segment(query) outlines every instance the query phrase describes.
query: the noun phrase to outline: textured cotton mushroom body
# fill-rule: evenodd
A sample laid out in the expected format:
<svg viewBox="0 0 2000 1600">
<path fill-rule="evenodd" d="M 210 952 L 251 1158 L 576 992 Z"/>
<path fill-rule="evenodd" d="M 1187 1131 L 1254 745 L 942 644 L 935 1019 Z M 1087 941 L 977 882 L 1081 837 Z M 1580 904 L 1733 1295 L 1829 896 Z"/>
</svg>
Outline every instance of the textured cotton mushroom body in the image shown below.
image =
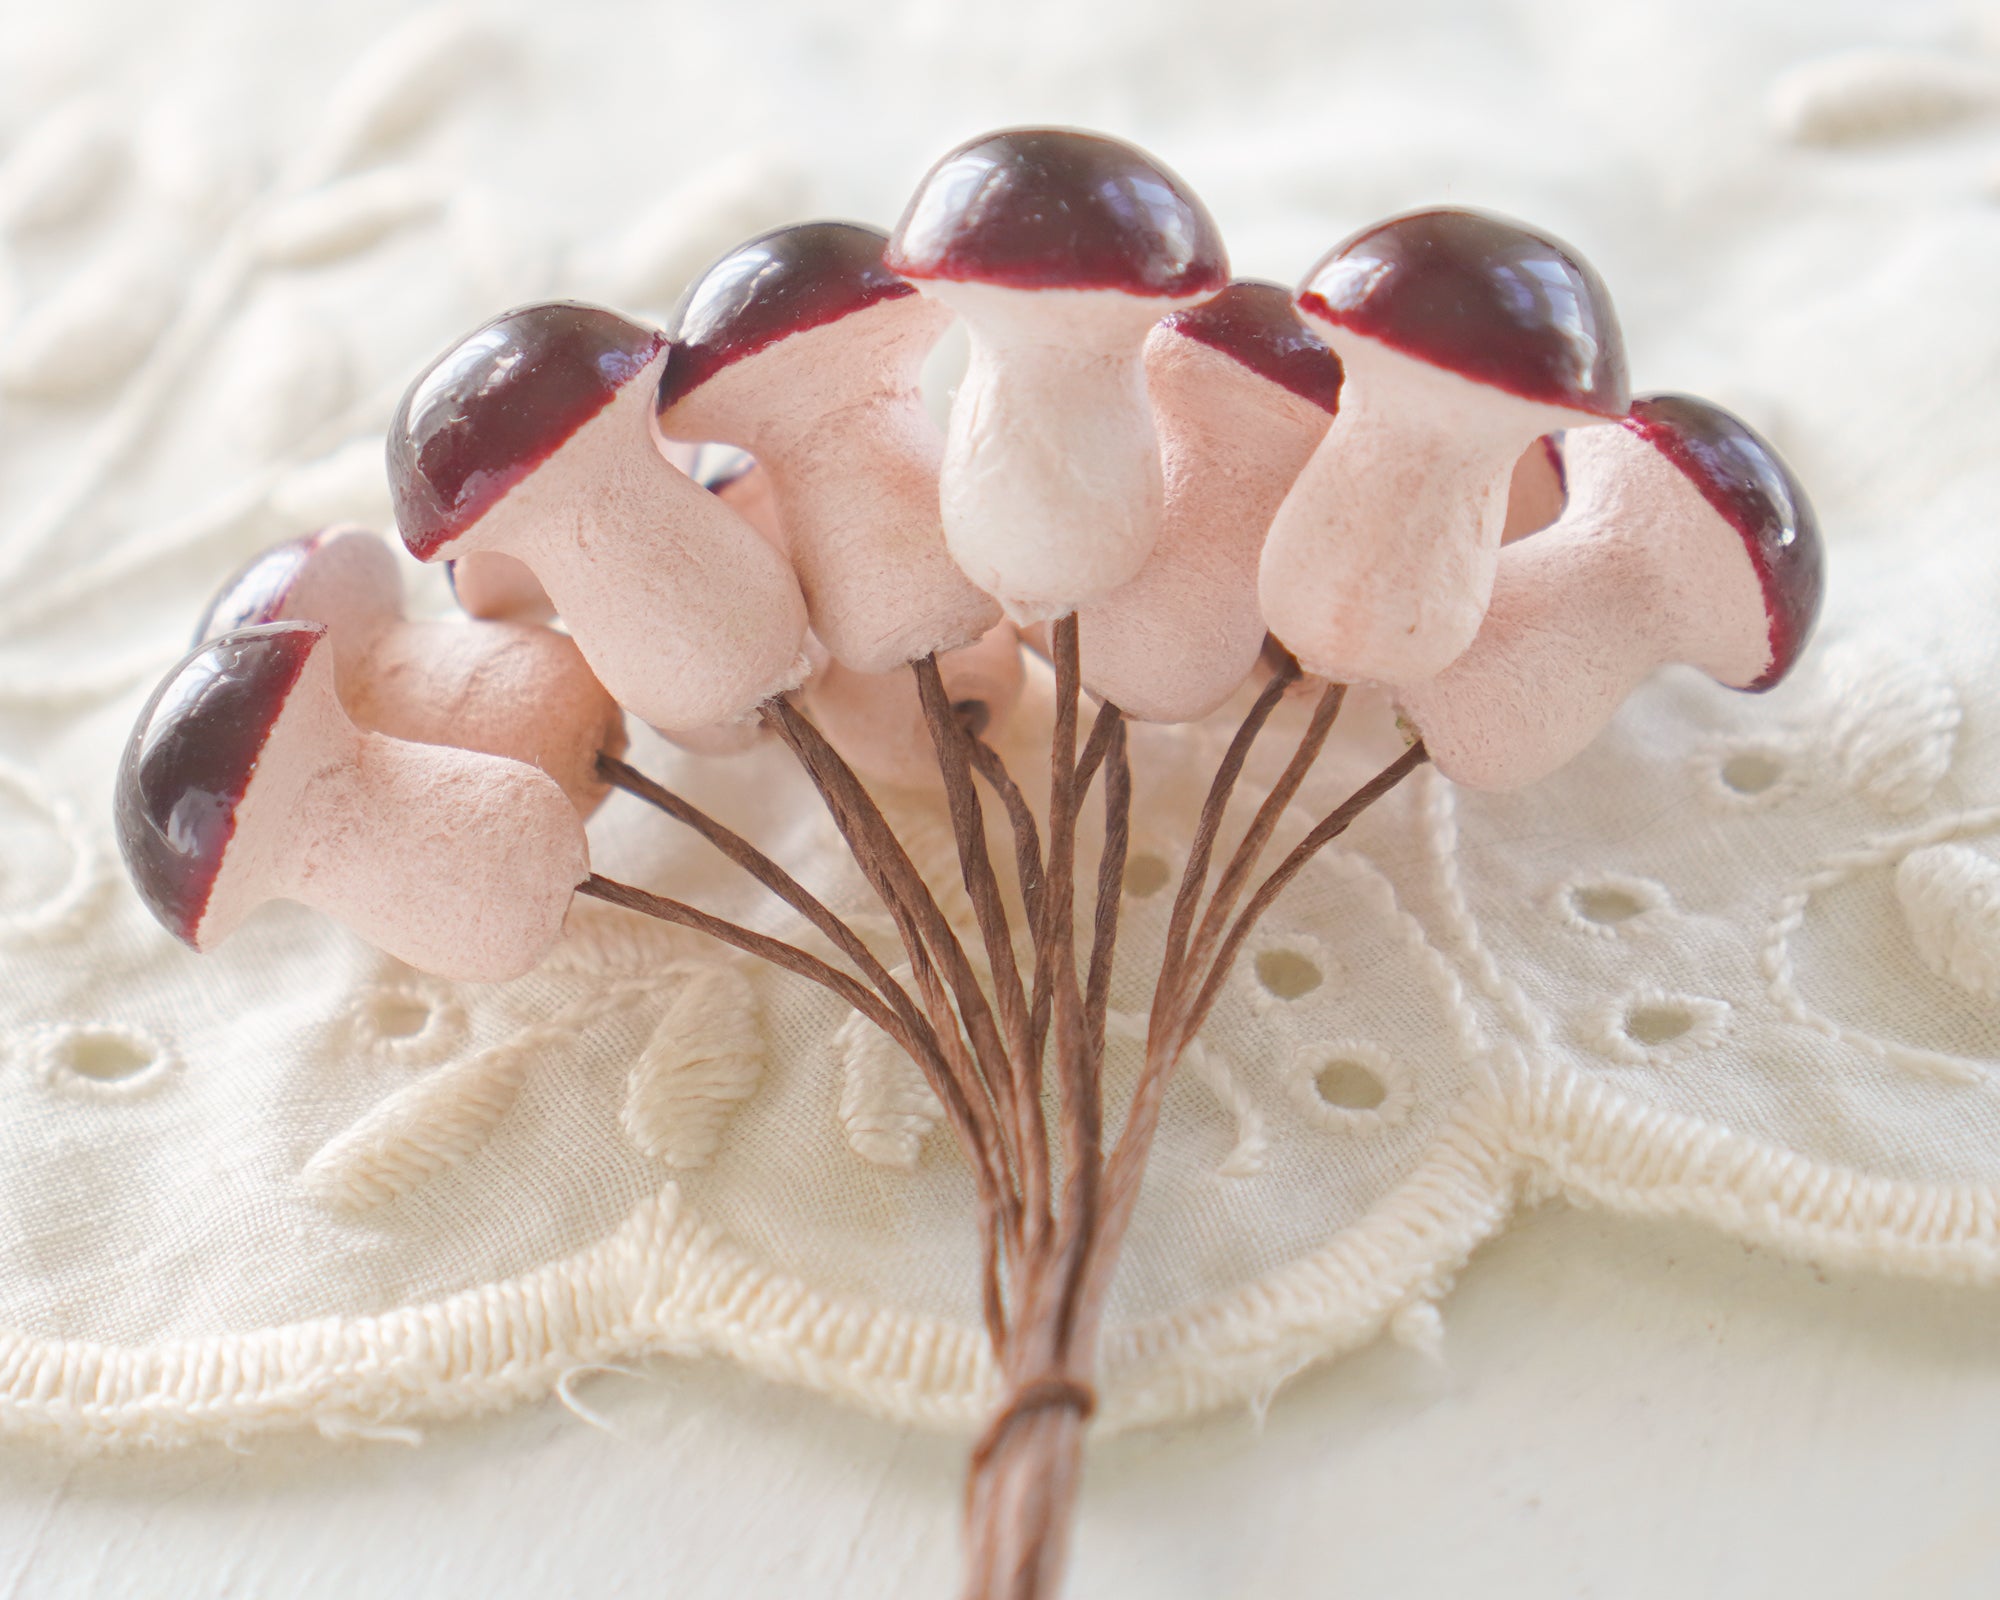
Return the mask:
<svg viewBox="0 0 2000 1600">
<path fill-rule="evenodd" d="M 171 672 L 143 710 L 120 765 L 115 804 L 118 839 L 134 884 L 161 924 L 198 951 L 211 950 L 266 900 L 292 899 L 326 912 L 385 952 L 427 972 L 459 981 L 503 981 L 535 967 L 557 940 L 575 888 L 590 873 L 582 819 L 557 782 L 525 763 L 464 750 L 404 741 L 357 728 L 341 708 L 326 625 L 291 621 L 227 633 L 200 646 Z"/>
<path fill-rule="evenodd" d="M 1564 440 L 1570 504 L 1556 524 L 1502 551 L 1490 609 L 1474 644 L 1435 680 L 1400 692 L 1402 711 L 1421 733 L 1436 766 L 1455 781 L 1481 789 L 1510 789 L 1534 782 L 1584 749 L 1641 679 L 1666 662 L 1691 664 L 1727 686 L 1752 692 L 1770 688 L 1788 672 L 1811 634 L 1822 596 L 1822 551 L 1816 520 L 1804 491 L 1776 452 L 1746 424 L 1720 408 L 1688 396 L 1662 395 L 1637 400 L 1623 425 L 1585 430 Z"/>
<path fill-rule="evenodd" d="M 804 706 L 829 741 L 864 778 L 903 787 L 936 789 L 941 786 L 938 758 L 914 675 L 908 669 L 864 675 L 833 662 L 811 680 L 803 693 Z M 994 738 L 1020 701 L 1025 678 L 1019 637 L 1012 625 L 1003 622 L 970 646 L 939 656 L 938 665 L 946 695 L 962 724 L 977 737 Z"/>
<path fill-rule="evenodd" d="M 953 558 L 1020 623 L 1057 618 L 1135 578 L 1157 539 L 1164 495 L 1159 450 L 1144 381 L 1142 350 L 1152 324 L 1217 292 L 1228 278 L 1223 241 L 1204 207 L 1178 178 L 1143 153 L 1115 140 L 1067 130 L 1031 129 L 989 134 L 947 155 L 924 178 L 890 241 L 886 265 L 959 314 L 969 333 L 969 360 L 952 407 L 939 484 L 944 531 Z"/>
<path fill-rule="evenodd" d="M 623 713 L 591 672 L 572 638 L 533 623 L 471 620 L 409 620 L 403 615 L 397 559 L 382 537 L 359 527 L 336 527 L 273 547 L 256 558 L 219 591 L 198 629 L 197 642 L 248 626 L 286 620 L 326 623 L 338 690 L 348 714 L 362 727 L 415 742 L 456 746 L 526 762 L 551 774 L 587 816 L 608 792 L 595 770 L 599 752 L 618 755 L 627 747 Z"/>
<path fill-rule="evenodd" d="M 427 561 L 496 549 L 530 567 L 601 682 L 623 706 L 663 730 L 700 728 L 749 714 L 763 699 L 797 682 L 804 602 L 784 558 L 730 509 L 669 462 L 652 439 L 652 401 L 666 349 L 664 337 L 601 308 L 553 302 L 513 311 L 479 329 L 434 362 L 405 395 L 389 434 L 389 473 L 399 527 L 410 552 Z"/>
<path fill-rule="evenodd" d="M 455 599 L 466 614 L 480 619 L 546 623 L 556 619 L 556 608 L 532 571 L 517 558 L 492 550 L 474 550 L 445 561 L 444 566 Z M 702 453 L 695 448 L 667 444 L 662 451 L 667 460 L 706 488 L 713 489 L 782 552 L 774 530 L 753 514 L 768 504 L 768 493 L 755 492 L 762 484 L 761 476 L 740 452 L 723 452 L 740 458 L 744 466 L 732 476 L 751 478 L 756 486 L 749 495 L 733 488 L 727 491 L 705 479 L 700 469 Z"/>
<path fill-rule="evenodd" d="M 1400 217 L 1359 232 L 1316 265 L 1297 293 L 1301 316 L 1339 353 L 1346 374 L 1338 417 L 1274 517 L 1261 559 L 1260 596 L 1271 630 L 1310 672 L 1331 679 L 1405 685 L 1432 678 L 1470 644 L 1488 603 L 1516 461 L 1540 435 L 1620 418 L 1629 402 L 1622 340 L 1607 290 L 1568 245 L 1516 224 L 1474 212 L 1435 210 Z"/>
<path fill-rule="evenodd" d="M 1154 552 L 1136 578 L 1101 601 L 1079 608 L 1081 679 L 1090 690 L 1135 717 L 1166 722 L 1196 720 L 1216 709 L 1252 673 L 1268 633 L 1257 595 L 1259 555 L 1270 520 L 1339 408 L 1340 361 L 1295 315 L 1288 292 L 1272 284 L 1238 281 L 1199 307 L 1174 314 L 1155 326 L 1145 347 L 1147 380 L 1160 437 L 1165 479 L 1165 512 Z"/>
<path fill-rule="evenodd" d="M 727 441 L 751 452 L 770 486 L 779 525 L 807 602 L 812 629 L 836 660 L 852 670 L 879 673 L 977 639 L 998 620 L 998 608 L 960 570 L 945 549 L 938 508 L 939 439 L 917 388 L 924 358 L 951 317 L 882 265 L 883 233 L 859 225 L 830 222 L 796 225 L 755 238 L 727 255 L 692 286 L 678 316 L 657 396 L 659 427 L 670 439 Z"/>
</svg>

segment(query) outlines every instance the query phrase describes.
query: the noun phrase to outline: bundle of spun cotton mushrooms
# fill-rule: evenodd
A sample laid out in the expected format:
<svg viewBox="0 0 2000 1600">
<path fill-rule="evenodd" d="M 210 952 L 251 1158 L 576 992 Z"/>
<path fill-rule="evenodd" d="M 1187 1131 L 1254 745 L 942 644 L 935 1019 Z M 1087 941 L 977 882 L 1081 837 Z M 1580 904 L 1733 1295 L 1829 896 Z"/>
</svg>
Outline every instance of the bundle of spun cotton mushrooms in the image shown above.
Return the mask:
<svg viewBox="0 0 2000 1600">
<path fill-rule="evenodd" d="M 410 385 L 387 444 L 398 531 L 411 556 L 450 562 L 465 620 L 406 620 L 390 546 L 367 529 L 324 530 L 262 555 L 214 599 L 192 650 L 144 707 L 117 779 L 117 828 L 134 883 L 163 925 L 205 951 L 273 897 L 313 904 L 415 968 L 476 983 L 522 975 L 552 949 L 576 893 L 704 932 L 825 987 L 878 1024 L 926 1074 L 975 1177 L 981 1296 L 1001 1387 L 969 1468 L 967 1594 L 1015 1599 L 1056 1593 L 1078 1484 L 1100 1321 L 1169 1078 L 1256 921 L 1305 863 L 1423 760 L 1476 789 L 1530 785 L 1583 749 L 1654 666 L 1685 662 L 1743 691 L 1777 683 L 1807 642 L 1821 598 L 1821 551 L 1812 509 L 1782 460 L 1749 426 L 1701 399 L 1632 395 L 1610 296 L 1574 250 L 1534 228 L 1471 210 L 1426 209 L 1362 228 L 1308 270 L 1298 291 L 1229 277 L 1223 243 L 1204 205 L 1164 166 L 1119 140 L 1065 129 L 1016 129 L 971 140 L 930 169 L 893 233 L 828 221 L 777 229 L 733 250 L 690 287 L 669 330 L 567 301 L 510 310 L 453 344 Z M 1108 1150 L 1101 1068 L 1132 792 L 1124 722 L 1201 720 L 1240 692 L 1253 697 L 1195 823 L 1154 992 L 1141 1077 Z M 627 712 L 695 754 L 719 757 L 772 738 L 794 753 L 902 937 L 910 978 L 897 982 L 853 929 L 752 842 L 623 761 Z M 840 963 L 591 869 L 584 821 L 615 786 L 691 828 L 832 941 Z M 1328 738 L 1350 682 L 1382 688 L 1419 737 L 1251 885 L 1280 820 Z M 950 815 L 982 951 L 968 952 L 871 795 L 869 785 L 930 785 Z M 1301 742 L 1202 902 L 1234 781 L 1281 698 L 1318 684 Z M 992 742 L 1023 694 L 1023 640 L 1054 666 L 1047 794 L 1030 799 Z M 926 353 L 956 317 L 969 333 L 970 363 L 941 434 L 917 388 Z M 1080 960 L 1077 822 L 1097 781 L 1107 822 Z M 1012 885 L 990 857 L 982 787 L 1012 828 Z M 1034 956 L 1024 972 L 1012 932 L 1024 918 Z"/>
</svg>

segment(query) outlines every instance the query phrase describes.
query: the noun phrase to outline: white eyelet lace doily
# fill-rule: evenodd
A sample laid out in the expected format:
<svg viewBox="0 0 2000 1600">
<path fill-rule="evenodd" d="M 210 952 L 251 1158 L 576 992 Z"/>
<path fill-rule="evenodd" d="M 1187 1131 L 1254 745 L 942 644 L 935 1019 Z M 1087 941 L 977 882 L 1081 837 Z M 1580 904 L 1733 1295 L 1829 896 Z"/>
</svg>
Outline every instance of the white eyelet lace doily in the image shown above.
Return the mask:
<svg viewBox="0 0 2000 1600">
<path fill-rule="evenodd" d="M 313 104 L 237 80 L 140 81 L 78 71 L 57 31 L 8 57 L 0 184 L 0 1123 L 0 1431 L 54 1439 L 174 1441 L 282 1426 L 369 1427 L 544 1396 L 572 1367 L 642 1353 L 714 1353 L 897 1417 L 960 1425 L 980 1415 L 992 1383 L 974 1308 L 970 1185 L 915 1071 L 819 992 L 594 903 L 543 972 L 504 988 L 448 987 L 394 965 L 304 911 L 277 907 L 208 959 L 173 946 L 122 884 L 108 834 L 110 774 L 135 710 L 218 578 L 259 545 L 339 517 L 386 520 L 379 432 L 408 373 L 441 342 L 506 303 L 560 291 L 659 312 L 710 254 L 764 225 L 819 212 L 892 218 L 909 181 L 952 138 L 1045 103 L 1151 144 L 1215 202 L 1242 269 L 1289 278 L 1350 224 L 1444 192 L 1536 217 L 1589 250 L 1620 297 L 1641 384 L 1707 391 L 1770 431 L 1814 491 L 1833 546 L 1829 618 L 1797 679 L 1760 699 L 1663 672 L 1574 767 L 1518 797 L 1470 797 L 1424 775 L 1312 868 L 1276 909 L 1172 1090 L 1104 1348 L 1106 1421 L 1151 1422 L 1266 1391 L 1287 1373 L 1390 1331 L 1422 1345 L 1467 1254 L 1543 1195 L 1693 1218 L 1794 1253 L 1962 1283 L 2000 1269 L 2000 569 L 1994 424 L 2000 389 L 2000 234 L 1978 51 L 1879 53 L 1710 72 L 1695 28 L 1522 6 L 1478 40 L 1516 68 L 1424 98 L 1388 118 L 1356 78 L 1345 101 L 1318 96 L 1303 69 L 1221 49 L 1193 83 L 1168 5 L 1137 36 L 1079 33 L 1031 79 L 982 56 L 977 108 L 960 103 L 980 37 L 970 24 L 834 54 L 849 99 L 893 83 L 898 127 L 828 140 L 823 107 L 772 107 L 731 59 L 724 23 L 691 17 L 684 60 L 617 62 L 552 48 L 546 25 L 420 15 Z M 1188 824 L 1226 731 L 1144 731 L 1118 1012 L 1138 1015 Z M 679 762 L 649 743 L 639 755 L 858 914 L 867 903 L 824 818 L 775 752 L 732 763 Z M 592 826 L 599 866 L 799 934 L 663 820 L 619 799 Z M 1654 54 L 1653 84 L 1701 76 L 1722 99 L 1709 121 L 1664 132 L 1643 94 L 1567 68 L 1618 48 Z M 1301 823 L 1380 756 L 1383 720 L 1364 703 L 1300 804 Z M 941 890 L 955 879 L 948 828 L 922 800 L 894 810 Z M 1738 63 L 1792 61 L 1784 20 L 1739 20 Z M 1111 1102 L 1131 1080 L 1131 1026 L 1114 1017 Z M 588 86 L 593 148 L 554 128 Z M 1355 61 L 1388 36 L 1336 17 Z M 1024 772 L 1042 729 L 1032 712 L 1012 734 Z M 1223 115 L 1257 81 L 1255 126 Z"/>
</svg>

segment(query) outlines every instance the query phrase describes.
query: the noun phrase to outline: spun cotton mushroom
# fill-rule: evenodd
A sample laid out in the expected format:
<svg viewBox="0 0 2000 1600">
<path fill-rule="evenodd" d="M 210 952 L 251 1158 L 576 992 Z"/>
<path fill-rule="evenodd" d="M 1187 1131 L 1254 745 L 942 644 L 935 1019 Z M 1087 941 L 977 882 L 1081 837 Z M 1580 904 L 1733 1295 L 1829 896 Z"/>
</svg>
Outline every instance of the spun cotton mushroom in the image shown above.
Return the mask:
<svg viewBox="0 0 2000 1600">
<path fill-rule="evenodd" d="M 940 478 L 941 510 L 948 549 L 966 573 L 1019 623 L 1056 619 L 1135 578 L 1158 538 L 1164 484 L 1141 360 L 1148 331 L 1164 315 L 1199 303 L 1224 287 L 1228 262 L 1219 232 L 1205 208 L 1180 179 L 1132 145 L 1066 129 L 1020 129 L 985 135 L 949 153 L 924 177 L 891 239 L 885 264 L 960 315 L 969 333 L 970 357 L 952 408 Z"/>
<path fill-rule="evenodd" d="M 517 558 L 492 550 L 472 550 L 442 563 L 455 600 L 468 615 L 482 619 L 548 623 L 556 619 L 556 609 L 532 571 Z M 703 478 L 699 450 L 662 441 L 665 459 L 702 485 L 716 492 L 782 552 L 783 547 L 769 527 L 760 522 L 736 492 L 728 492 Z"/>
<path fill-rule="evenodd" d="M 555 609 L 531 571 L 514 557 L 481 549 L 444 563 L 456 600 L 469 615 L 480 619 L 529 623 L 555 621 Z M 729 446 L 710 445 L 697 449 L 668 448 L 667 458 L 739 515 L 778 552 L 786 552 L 767 475 L 747 453 Z M 690 753 L 713 755 L 737 754 L 763 741 L 769 731 L 754 717 L 740 717 L 704 729 L 667 730 L 663 736 Z M 816 663 L 824 653 L 809 633 L 802 647 L 805 656 Z"/>
<path fill-rule="evenodd" d="M 1698 398 L 1665 394 L 1639 399 L 1622 425 L 1573 432 L 1564 440 L 1570 499 L 1556 524 L 1502 551 L 1490 609 L 1473 645 L 1432 682 L 1402 689 L 1397 699 L 1442 773 L 1473 788 L 1510 789 L 1534 782 L 1584 749 L 1640 680 L 1664 662 L 1689 663 L 1730 688 L 1768 690 L 1791 669 L 1811 633 L 1822 597 L 1822 551 L 1816 518 L 1802 487 L 1773 448 L 1734 415 Z"/>
<path fill-rule="evenodd" d="M 504 981 L 532 969 L 558 939 L 574 889 L 590 874 L 582 818 L 555 780 L 525 763 L 466 750 L 404 741 L 357 728 L 340 705 L 328 626 L 310 622 L 281 622 L 232 632 L 205 642 L 173 669 L 145 706 L 121 760 L 115 796 L 116 834 L 132 880 L 156 919 L 196 951 L 209 951 L 268 899 L 292 899 L 324 911 L 388 954 L 438 976 L 464 981 Z"/>
<path fill-rule="evenodd" d="M 595 770 L 599 752 L 619 756 L 627 745 L 622 711 L 590 671 L 573 639 L 544 626 L 500 621 L 406 620 L 396 559 L 386 541 L 367 529 L 350 526 L 332 528 L 270 548 L 241 570 L 214 596 L 197 632 L 197 642 L 248 626 L 279 621 L 312 621 L 327 624 L 337 686 L 349 715 L 363 728 L 422 743 L 450 745 L 527 762 L 555 777 L 586 817 L 609 792 Z"/>
<path fill-rule="evenodd" d="M 828 740 L 864 778 L 902 787 L 935 789 L 941 782 L 936 753 L 913 673 L 904 669 L 878 674 L 857 673 L 833 661 L 810 681 L 801 695 L 806 709 Z M 955 713 L 975 737 L 988 737 L 1002 727 L 1021 697 L 1025 676 L 1018 635 L 1012 625 L 1000 623 L 972 645 L 938 656 L 939 673 Z"/>
<path fill-rule="evenodd" d="M 1135 579 L 1078 613 L 1082 683 L 1132 716 L 1166 722 L 1198 720 L 1218 708 L 1252 671 L 1267 635 L 1257 591 L 1259 555 L 1271 517 L 1328 428 L 1339 402 L 1342 367 L 1329 348 L 1294 312 L 1289 293 L 1276 285 L 1240 279 L 1203 305 L 1168 316 L 1153 329 L 1145 348 L 1147 382 L 1162 443 L 1166 497 L 1161 532 L 1151 557 Z"/>
<path fill-rule="evenodd" d="M 1273 519 L 1262 557 L 1259 593 L 1270 629 L 1312 673 L 1331 679 L 1407 684 L 1430 680 L 1471 643 L 1487 605 L 1516 461 L 1539 435 L 1619 418 L 1629 402 L 1622 337 L 1603 282 L 1571 248 L 1545 234 L 1496 217 L 1463 210 L 1429 210 L 1398 217 L 1352 235 L 1311 270 L 1297 294 L 1301 315 L 1338 353 L 1346 371 L 1339 416 Z"/>
<path fill-rule="evenodd" d="M 667 349 L 663 336 L 602 308 L 558 301 L 521 308 L 484 325 L 435 360 L 406 393 L 391 426 L 387 459 L 398 524 L 410 552 L 429 561 L 487 549 L 514 555 L 530 567 L 599 678 L 623 706 L 662 730 L 702 728 L 748 714 L 760 701 L 798 681 L 806 608 L 786 561 L 744 521 L 673 466 L 652 441 L 652 398 Z"/>
<path fill-rule="evenodd" d="M 677 315 L 657 394 L 658 424 L 670 439 L 727 441 L 751 452 L 768 481 L 814 632 L 842 665 L 859 672 L 882 672 L 977 639 L 999 618 L 992 599 L 974 587 L 945 550 L 938 509 L 939 440 L 917 387 L 924 359 L 951 316 L 883 266 L 884 233 L 855 224 L 818 221 L 759 235 L 722 258 L 691 287 Z"/>
</svg>

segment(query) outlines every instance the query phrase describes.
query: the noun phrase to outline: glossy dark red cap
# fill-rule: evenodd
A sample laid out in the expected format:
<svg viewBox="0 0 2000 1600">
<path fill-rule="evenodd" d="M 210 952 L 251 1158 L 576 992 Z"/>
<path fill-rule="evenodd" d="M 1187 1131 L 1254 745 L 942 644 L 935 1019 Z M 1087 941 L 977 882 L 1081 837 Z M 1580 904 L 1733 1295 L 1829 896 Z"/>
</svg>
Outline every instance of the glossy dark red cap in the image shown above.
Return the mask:
<svg viewBox="0 0 2000 1600">
<path fill-rule="evenodd" d="M 883 266 L 883 252 L 888 236 L 879 230 L 844 222 L 814 222 L 777 229 L 746 242 L 714 264 L 687 290 L 670 330 L 671 340 L 656 399 L 661 414 L 723 369 L 795 333 L 828 324 L 885 301 L 915 294 L 915 287 Z"/>
<path fill-rule="evenodd" d="M 1803 651 L 1817 619 L 1823 597 L 1824 554 L 1816 516 L 1802 486 L 1773 447 L 1738 417 L 1707 401 L 1679 394 L 1657 394 L 1636 399 L 1623 425 L 1654 446 L 1686 476 L 1739 535 L 1759 577 L 1769 621 L 1770 667 L 1747 689 L 1760 692 L 1780 682 Z"/>
<path fill-rule="evenodd" d="M 1624 416 L 1630 399 L 1623 339 L 1608 291 L 1593 269 L 1560 240 L 1501 218 L 1468 210 L 1440 209 L 1402 215 L 1362 230 L 1340 244 L 1311 270 L 1297 293 L 1301 310 L 1445 370 L 1525 399 L 1612 418 Z"/>
<path fill-rule="evenodd" d="M 423 560 L 466 531 L 510 489 L 548 459 L 654 358 L 665 336 L 606 309 L 574 302 L 554 302 L 518 308 L 482 326 L 432 362 L 405 394 L 390 427 L 386 459 L 397 523 L 410 552 Z"/>
<path fill-rule="evenodd" d="M 1296 313 L 1290 292 L 1277 285 L 1248 279 L 1233 281 L 1214 297 L 1199 306 L 1177 312 L 1165 319 L 1163 326 L 1225 354 L 1249 370 L 1331 414 L 1336 413 L 1344 373 L 1338 357 Z"/>
<path fill-rule="evenodd" d="M 220 634 L 276 620 L 319 545 L 332 530 L 323 531 L 281 543 L 260 553 L 238 570 L 211 599 L 200 618 L 193 637 L 195 646 Z"/>
<path fill-rule="evenodd" d="M 889 243 L 886 265 L 907 278 L 983 282 L 1011 288 L 1114 289 L 1138 296 L 1175 297 L 1214 292 L 1227 281 L 1227 256 L 1219 231 L 1205 207 L 1178 177 L 1137 148 L 1107 137 L 1065 129 L 1016 129 L 985 135 L 954 150 L 935 165 L 920 184 Z"/>
<path fill-rule="evenodd" d="M 236 814 L 286 702 L 326 629 L 318 623 L 285 622 L 227 633 L 198 647 L 170 672 L 142 710 L 119 764 L 114 805 L 115 831 L 130 877 L 153 915 L 180 939 L 192 945 L 236 827 Z"/>
</svg>

